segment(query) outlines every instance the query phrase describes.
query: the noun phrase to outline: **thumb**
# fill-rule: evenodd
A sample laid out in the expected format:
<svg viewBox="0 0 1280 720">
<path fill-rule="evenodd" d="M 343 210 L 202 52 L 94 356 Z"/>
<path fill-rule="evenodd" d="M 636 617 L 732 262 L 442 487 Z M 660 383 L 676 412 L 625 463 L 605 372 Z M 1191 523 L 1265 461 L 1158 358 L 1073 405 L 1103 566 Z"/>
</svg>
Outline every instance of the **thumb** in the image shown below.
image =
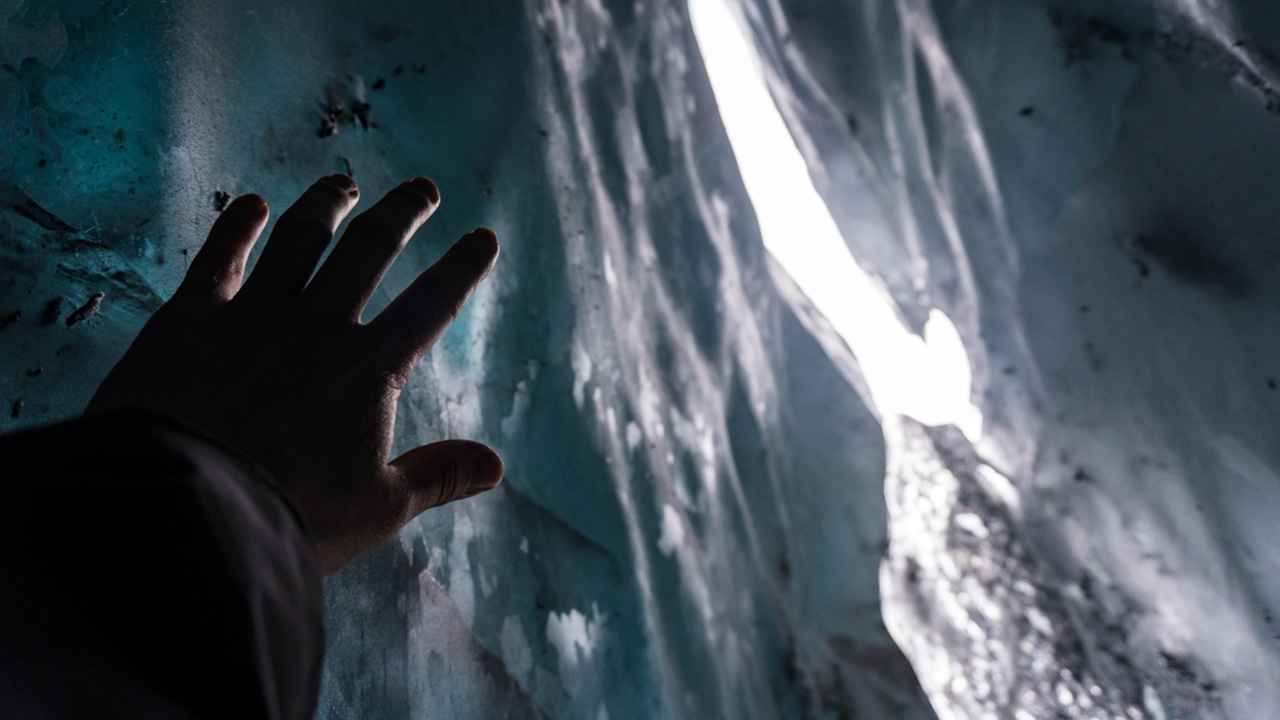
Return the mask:
<svg viewBox="0 0 1280 720">
<path fill-rule="evenodd" d="M 415 515 L 427 509 L 476 495 L 494 488 L 501 482 L 504 470 L 503 462 L 493 450 L 482 443 L 464 440 L 448 440 L 414 448 L 389 463 L 404 480 L 410 492 L 412 511 Z"/>
</svg>

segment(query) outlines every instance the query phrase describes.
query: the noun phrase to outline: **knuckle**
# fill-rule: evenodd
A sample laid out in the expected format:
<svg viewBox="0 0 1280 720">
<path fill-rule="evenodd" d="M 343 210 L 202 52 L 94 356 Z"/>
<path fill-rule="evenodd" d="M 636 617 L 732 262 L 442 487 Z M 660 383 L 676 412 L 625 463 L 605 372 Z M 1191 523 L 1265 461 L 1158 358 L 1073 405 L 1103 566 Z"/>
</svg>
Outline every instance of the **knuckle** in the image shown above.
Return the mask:
<svg viewBox="0 0 1280 720">
<path fill-rule="evenodd" d="M 466 479 L 458 463 L 444 453 L 440 453 L 433 464 L 436 490 L 434 506 L 439 506 L 460 498 L 465 491 Z"/>
<path fill-rule="evenodd" d="M 361 215 L 352 221 L 352 230 L 357 233 L 362 242 L 390 248 L 395 248 L 402 245 L 412 227 L 402 219 L 389 216 L 387 212 L 379 212 L 371 211 Z"/>
<path fill-rule="evenodd" d="M 375 340 L 366 338 L 362 345 L 367 349 L 362 352 L 357 373 L 371 383 L 366 390 L 387 401 L 394 403 L 398 393 L 405 389 L 414 370 L 413 364 L 407 362 L 389 346 L 383 346 Z M 367 326 L 360 326 L 356 333 L 367 333 Z"/>
<path fill-rule="evenodd" d="M 386 385 L 391 389 L 397 393 L 403 392 L 407 386 L 409 381 L 409 372 L 400 370 L 389 372 L 386 377 Z"/>
<path fill-rule="evenodd" d="M 314 240 L 318 238 L 325 240 L 331 238 L 334 231 L 334 225 L 333 218 L 314 213 L 297 212 L 291 210 L 280 219 L 277 231 L 282 233 L 286 239 L 300 239 L 305 242 Z"/>
<path fill-rule="evenodd" d="M 398 369 L 381 369 L 378 373 L 378 380 L 380 389 L 384 391 L 389 390 L 394 393 L 399 394 L 406 388 L 409 380 L 409 373 Z"/>
</svg>

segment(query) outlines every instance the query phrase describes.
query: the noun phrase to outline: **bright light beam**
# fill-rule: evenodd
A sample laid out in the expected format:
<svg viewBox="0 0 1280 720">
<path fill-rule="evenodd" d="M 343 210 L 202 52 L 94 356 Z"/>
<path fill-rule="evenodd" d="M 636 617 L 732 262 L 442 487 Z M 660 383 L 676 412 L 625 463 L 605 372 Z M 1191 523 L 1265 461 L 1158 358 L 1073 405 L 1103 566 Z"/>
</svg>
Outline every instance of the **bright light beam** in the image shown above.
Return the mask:
<svg viewBox="0 0 1280 720">
<path fill-rule="evenodd" d="M 725 0 L 688 0 L 693 27 L 719 109 L 748 194 L 754 207 L 766 248 L 849 345 L 859 363 L 874 402 L 882 416 L 904 415 L 930 426 L 954 424 L 975 444 L 982 436 L 982 412 L 970 402 L 972 373 L 959 333 L 944 312 L 932 309 L 921 338 L 899 320 L 888 298 L 854 260 L 826 206 L 813 185 L 806 164 L 765 85 L 758 56 Z"/>
</svg>

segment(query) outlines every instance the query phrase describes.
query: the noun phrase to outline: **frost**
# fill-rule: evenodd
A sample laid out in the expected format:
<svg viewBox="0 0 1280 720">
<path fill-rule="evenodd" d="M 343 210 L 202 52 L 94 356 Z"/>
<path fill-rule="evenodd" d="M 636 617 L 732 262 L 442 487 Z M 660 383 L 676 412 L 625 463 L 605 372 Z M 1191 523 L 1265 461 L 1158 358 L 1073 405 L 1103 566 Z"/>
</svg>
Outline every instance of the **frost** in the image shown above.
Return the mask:
<svg viewBox="0 0 1280 720">
<path fill-rule="evenodd" d="M 602 621 L 599 609 L 593 604 L 589 615 L 585 615 L 576 608 L 564 613 L 552 613 L 548 616 L 546 631 L 548 641 L 559 653 L 561 674 L 566 677 L 579 669 L 583 664 L 590 661 L 596 649 L 597 639 Z"/>
<path fill-rule="evenodd" d="M 679 514 L 674 507 L 668 504 L 663 506 L 660 535 L 658 539 L 658 546 L 663 555 L 671 556 L 684 544 L 684 527 Z"/>
</svg>

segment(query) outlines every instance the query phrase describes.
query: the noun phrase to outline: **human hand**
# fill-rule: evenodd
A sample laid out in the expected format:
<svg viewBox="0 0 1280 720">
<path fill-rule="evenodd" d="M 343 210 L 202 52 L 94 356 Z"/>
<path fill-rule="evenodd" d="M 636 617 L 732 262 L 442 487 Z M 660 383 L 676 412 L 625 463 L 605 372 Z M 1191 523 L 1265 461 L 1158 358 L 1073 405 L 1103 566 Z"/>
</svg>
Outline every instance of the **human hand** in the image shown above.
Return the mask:
<svg viewBox="0 0 1280 720">
<path fill-rule="evenodd" d="M 268 205 L 257 194 L 238 197 L 221 214 L 172 299 L 157 311 L 95 394 L 86 413 L 137 406 L 167 413 L 227 442 L 265 467 L 294 501 L 317 538 L 324 573 L 331 573 L 382 543 L 423 510 L 494 488 L 502 479 L 503 463 L 489 447 L 475 441 L 448 440 L 415 448 L 389 462 L 398 398 L 419 360 L 453 320 L 497 259 L 499 248 L 493 232 L 482 228 L 467 234 L 369 323 L 360 322 L 364 306 L 409 238 L 440 205 L 437 187 L 425 177 L 406 182 L 353 220 L 319 271 L 314 271 L 338 226 L 355 205 L 359 192 L 351 178 L 335 174 L 317 182 L 280 217 L 251 275 L 243 279 L 247 257 L 268 220 Z"/>
</svg>

